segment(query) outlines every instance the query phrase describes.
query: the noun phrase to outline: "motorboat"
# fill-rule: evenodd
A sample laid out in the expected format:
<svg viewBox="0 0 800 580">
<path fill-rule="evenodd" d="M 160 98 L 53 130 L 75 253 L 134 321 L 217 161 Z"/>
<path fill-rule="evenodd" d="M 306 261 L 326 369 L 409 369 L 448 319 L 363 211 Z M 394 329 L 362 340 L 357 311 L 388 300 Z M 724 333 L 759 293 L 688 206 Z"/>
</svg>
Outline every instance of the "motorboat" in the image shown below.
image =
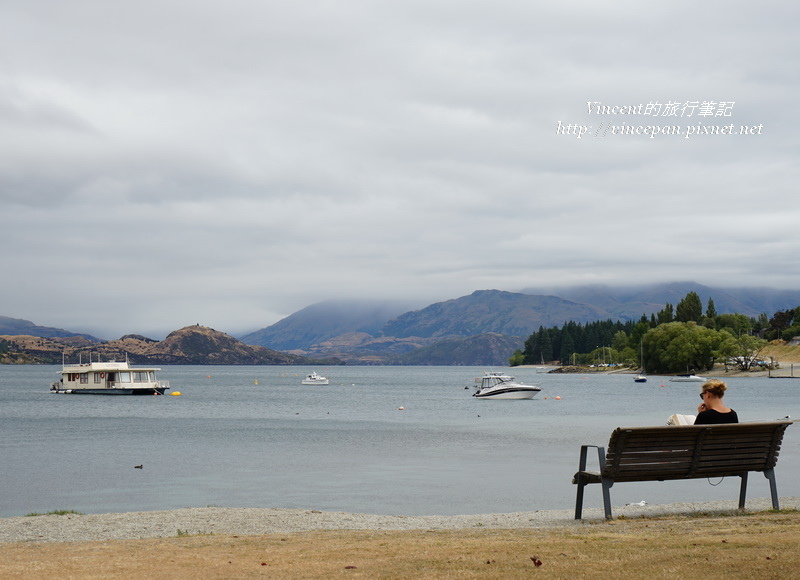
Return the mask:
<svg viewBox="0 0 800 580">
<path fill-rule="evenodd" d="M 483 399 L 532 399 L 542 389 L 538 386 L 532 385 L 526 385 L 518 382 L 514 377 L 498 372 L 486 372 L 483 376 L 475 379 L 476 386 L 476 390 L 472 397 Z"/>
<path fill-rule="evenodd" d="M 706 382 L 708 379 L 704 377 L 693 374 L 684 374 L 680 375 L 677 375 L 669 379 L 672 382 Z"/>
<path fill-rule="evenodd" d="M 329 385 L 329 380 L 325 377 L 320 375 L 315 372 L 311 372 L 313 373 L 307 375 L 305 379 L 303 379 L 301 383 L 304 385 Z"/>
<path fill-rule="evenodd" d="M 158 380 L 156 373 L 162 369 L 153 367 L 131 367 L 127 360 L 123 362 L 95 362 L 72 364 L 62 364 L 60 381 L 53 382 L 50 389 L 52 393 L 63 394 L 124 395 L 163 395 L 165 390 L 169 389 L 169 381 Z"/>
<path fill-rule="evenodd" d="M 634 377 L 634 382 L 640 383 L 644 383 L 647 382 L 647 377 L 644 375 L 640 373 Z"/>
</svg>

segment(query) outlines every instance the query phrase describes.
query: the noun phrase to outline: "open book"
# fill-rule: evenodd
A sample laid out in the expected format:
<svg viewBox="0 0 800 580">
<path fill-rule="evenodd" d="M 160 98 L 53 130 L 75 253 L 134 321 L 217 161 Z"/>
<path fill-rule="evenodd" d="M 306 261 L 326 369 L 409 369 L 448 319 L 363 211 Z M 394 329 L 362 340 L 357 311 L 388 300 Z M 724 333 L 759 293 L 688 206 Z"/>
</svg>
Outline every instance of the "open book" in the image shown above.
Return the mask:
<svg viewBox="0 0 800 580">
<path fill-rule="evenodd" d="M 672 414 L 668 419 L 666 425 L 694 425 L 695 419 L 695 415 L 677 414 Z"/>
</svg>

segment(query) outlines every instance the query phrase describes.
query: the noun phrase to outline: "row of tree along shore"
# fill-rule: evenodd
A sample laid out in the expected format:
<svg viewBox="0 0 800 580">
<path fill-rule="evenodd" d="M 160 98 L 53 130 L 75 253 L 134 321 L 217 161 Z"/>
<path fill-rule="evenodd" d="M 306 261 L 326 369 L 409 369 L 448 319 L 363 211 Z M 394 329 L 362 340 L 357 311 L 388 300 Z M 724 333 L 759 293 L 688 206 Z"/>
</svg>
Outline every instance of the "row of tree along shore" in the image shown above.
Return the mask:
<svg viewBox="0 0 800 580">
<path fill-rule="evenodd" d="M 721 363 L 741 372 L 757 368 L 770 369 L 777 362 L 762 355 L 768 344 L 783 344 L 800 335 L 800 307 L 774 313 L 771 317 L 764 313 L 755 318 L 733 313 L 717 315 L 713 301 L 710 297 L 704 312 L 699 294 L 690 291 L 675 307 L 669 303 L 659 312 L 648 317 L 644 315 L 637 321 L 624 322 L 608 320 L 582 324 L 568 321 L 563 327 L 540 328 L 525 341 L 524 350 L 517 350 L 509 360 L 510 366 L 543 364 L 546 360 L 564 365 L 605 367 L 610 365 L 639 368 L 648 373 L 664 374 L 706 371 Z"/>
</svg>

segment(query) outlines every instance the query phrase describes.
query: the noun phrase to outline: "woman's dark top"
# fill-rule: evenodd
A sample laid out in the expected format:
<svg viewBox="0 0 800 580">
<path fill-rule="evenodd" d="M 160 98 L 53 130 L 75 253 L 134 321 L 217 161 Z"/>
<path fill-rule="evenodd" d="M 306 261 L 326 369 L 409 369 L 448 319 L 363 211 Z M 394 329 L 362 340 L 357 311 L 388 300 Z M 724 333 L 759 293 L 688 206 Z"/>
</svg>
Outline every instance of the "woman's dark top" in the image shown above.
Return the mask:
<svg viewBox="0 0 800 580">
<path fill-rule="evenodd" d="M 738 423 L 738 417 L 736 413 L 733 409 L 726 413 L 722 413 L 712 409 L 708 409 L 697 414 L 694 424 L 696 425 L 703 424 L 715 424 Z"/>
</svg>

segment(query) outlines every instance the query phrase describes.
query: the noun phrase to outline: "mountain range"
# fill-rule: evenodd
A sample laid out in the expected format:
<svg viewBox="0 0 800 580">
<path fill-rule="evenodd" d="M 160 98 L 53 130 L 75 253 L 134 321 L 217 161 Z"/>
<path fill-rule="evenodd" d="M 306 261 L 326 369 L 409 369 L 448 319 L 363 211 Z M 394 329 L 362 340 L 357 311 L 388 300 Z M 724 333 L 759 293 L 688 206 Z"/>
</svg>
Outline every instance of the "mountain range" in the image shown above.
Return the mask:
<svg viewBox="0 0 800 580">
<path fill-rule="evenodd" d="M 247 345 L 231 336 L 219 331 L 199 325 L 194 325 L 171 332 L 162 342 L 138 335 L 126 335 L 116 340 L 97 342 L 82 336 L 44 337 L 25 335 L 0 335 L 7 343 L 6 348 L 0 350 L 0 362 L 21 364 L 30 363 L 41 363 L 58 364 L 63 361 L 72 362 L 95 360 L 128 360 L 134 364 L 248 365 L 282 365 L 343 364 L 335 359 L 312 360 L 302 356 L 276 351 L 258 345 Z"/>
<path fill-rule="evenodd" d="M 494 290 L 479 290 L 467 296 L 432 304 L 420 309 L 400 313 L 403 304 L 383 302 L 379 305 L 337 301 L 328 301 L 312 305 L 293 314 L 273 325 L 240 337 L 245 342 L 313 357 L 334 356 L 355 364 L 458 364 L 464 350 L 483 354 L 471 364 L 505 364 L 515 348 L 522 348 L 525 339 L 541 327 L 561 326 L 568 321 L 586 323 L 601 320 L 634 320 L 659 312 L 669 303 L 675 306 L 690 292 L 697 292 L 706 308 L 710 297 L 718 314 L 738 313 L 754 317 L 800 306 L 800 291 L 759 288 L 713 288 L 693 282 L 676 282 L 643 286 L 615 287 L 597 285 L 566 288 L 528 289 L 521 292 Z M 500 335 L 505 344 L 502 356 L 494 353 Z"/>
<path fill-rule="evenodd" d="M 568 320 L 583 324 L 599 320 L 634 320 L 659 312 L 667 302 L 675 306 L 690 292 L 698 293 L 705 309 L 710 297 L 718 314 L 738 313 L 754 317 L 800 306 L 800 291 L 759 288 L 713 288 L 690 281 L 633 287 L 585 286 L 568 288 L 526 289 L 521 292 L 478 290 L 469 295 L 428 305 L 415 310 L 412 302 L 367 300 L 330 300 L 311 305 L 265 328 L 237 337 L 242 346 L 249 348 L 262 347 L 275 354 L 254 353 L 219 338 L 203 347 L 204 341 L 195 336 L 191 347 L 177 354 L 169 348 L 172 334 L 161 342 L 130 336 L 104 344 L 122 348 L 136 347 L 136 355 L 161 364 L 277 364 L 304 364 L 311 359 L 332 364 L 342 361 L 352 364 L 437 365 L 505 365 L 515 349 L 523 347 L 525 339 L 541 327 L 562 326 Z M 29 335 L 41 337 L 70 337 L 74 341 L 101 342 L 93 337 L 37 325 L 27 321 L 0 316 L 0 335 Z M 225 355 L 213 355 L 213 349 L 224 347 Z M 180 330 L 185 334 L 195 334 L 186 329 L 206 327 L 188 327 Z"/>
</svg>

